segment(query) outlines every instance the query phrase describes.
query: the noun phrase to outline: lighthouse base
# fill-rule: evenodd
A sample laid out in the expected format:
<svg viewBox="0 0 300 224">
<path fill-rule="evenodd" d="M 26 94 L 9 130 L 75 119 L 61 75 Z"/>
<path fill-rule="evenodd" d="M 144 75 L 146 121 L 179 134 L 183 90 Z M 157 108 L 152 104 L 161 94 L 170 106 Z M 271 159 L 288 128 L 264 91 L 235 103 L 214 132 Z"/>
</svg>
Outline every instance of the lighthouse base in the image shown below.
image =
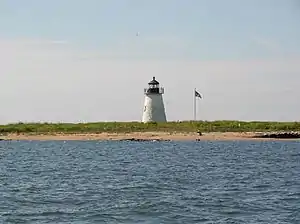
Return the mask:
<svg viewBox="0 0 300 224">
<path fill-rule="evenodd" d="M 146 94 L 145 97 L 144 104 L 144 108 L 142 117 L 142 121 L 143 123 L 152 122 L 167 122 L 164 104 L 162 96 L 162 94 Z"/>
</svg>

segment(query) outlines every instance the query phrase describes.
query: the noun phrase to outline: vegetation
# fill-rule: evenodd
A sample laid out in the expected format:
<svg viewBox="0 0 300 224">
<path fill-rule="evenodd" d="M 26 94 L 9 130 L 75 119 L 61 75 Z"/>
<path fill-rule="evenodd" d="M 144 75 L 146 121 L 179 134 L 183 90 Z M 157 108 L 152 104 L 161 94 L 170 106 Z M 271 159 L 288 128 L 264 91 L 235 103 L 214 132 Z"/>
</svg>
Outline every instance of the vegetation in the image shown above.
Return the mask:
<svg viewBox="0 0 300 224">
<path fill-rule="evenodd" d="M 265 122 L 253 121 L 251 122 L 235 121 L 181 121 L 179 122 L 155 123 L 149 123 L 145 124 L 138 122 L 109 122 L 87 123 L 18 123 L 14 124 L 0 125 L 0 134 L 16 133 L 23 134 L 21 133 L 31 134 L 66 133 L 90 133 L 113 132 L 118 133 L 141 132 L 151 132 L 153 131 L 175 133 L 173 132 L 198 132 L 196 131 L 205 132 L 245 132 L 278 131 L 300 131 L 300 122 Z"/>
</svg>

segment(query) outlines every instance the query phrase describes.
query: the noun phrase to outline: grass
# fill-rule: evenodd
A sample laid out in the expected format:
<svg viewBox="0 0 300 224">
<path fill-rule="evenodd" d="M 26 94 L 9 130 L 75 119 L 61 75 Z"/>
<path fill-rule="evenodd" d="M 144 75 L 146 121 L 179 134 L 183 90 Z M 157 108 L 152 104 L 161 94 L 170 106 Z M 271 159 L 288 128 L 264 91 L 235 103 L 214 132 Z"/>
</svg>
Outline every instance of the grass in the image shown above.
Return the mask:
<svg viewBox="0 0 300 224">
<path fill-rule="evenodd" d="M 179 132 L 184 133 L 200 131 L 203 132 L 254 132 L 277 131 L 300 131 L 300 122 L 269 122 L 253 121 L 249 122 L 237 121 L 230 121 L 226 120 L 224 121 L 184 121 L 178 122 L 156 123 L 149 123 L 145 124 L 138 122 L 108 122 L 86 123 L 19 123 L 3 125 L 0 125 L 0 133 L 2 135 L 11 133 L 24 134 L 38 134 L 61 133 L 100 133 L 104 132 L 111 133 L 150 132 L 154 131 L 157 132 L 166 132 L 170 133 Z"/>
</svg>

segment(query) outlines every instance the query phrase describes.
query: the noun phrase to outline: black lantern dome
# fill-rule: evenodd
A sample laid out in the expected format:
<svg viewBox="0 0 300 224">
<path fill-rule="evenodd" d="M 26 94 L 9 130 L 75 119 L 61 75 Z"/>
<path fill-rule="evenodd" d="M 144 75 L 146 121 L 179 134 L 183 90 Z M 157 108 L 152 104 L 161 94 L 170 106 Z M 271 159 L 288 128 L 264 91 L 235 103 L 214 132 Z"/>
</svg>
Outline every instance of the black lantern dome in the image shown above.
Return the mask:
<svg viewBox="0 0 300 224">
<path fill-rule="evenodd" d="M 147 84 L 152 85 L 159 85 L 159 83 L 155 78 L 154 76 L 153 79 Z"/>
<path fill-rule="evenodd" d="M 148 94 L 162 94 L 164 93 L 164 89 L 159 86 L 160 84 L 155 78 L 154 76 L 153 78 L 148 84 L 148 88 L 145 89 L 145 93 Z"/>
</svg>

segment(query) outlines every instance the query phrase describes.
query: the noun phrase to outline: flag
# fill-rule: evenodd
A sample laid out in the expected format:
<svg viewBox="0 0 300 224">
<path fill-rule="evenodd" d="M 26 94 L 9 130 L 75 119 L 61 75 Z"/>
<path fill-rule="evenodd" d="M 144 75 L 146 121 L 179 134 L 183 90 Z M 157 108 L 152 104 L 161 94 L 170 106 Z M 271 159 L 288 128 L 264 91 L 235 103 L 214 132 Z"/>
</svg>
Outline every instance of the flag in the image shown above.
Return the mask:
<svg viewBox="0 0 300 224">
<path fill-rule="evenodd" d="M 195 97 L 197 97 L 202 98 L 201 94 L 195 90 Z"/>
</svg>

